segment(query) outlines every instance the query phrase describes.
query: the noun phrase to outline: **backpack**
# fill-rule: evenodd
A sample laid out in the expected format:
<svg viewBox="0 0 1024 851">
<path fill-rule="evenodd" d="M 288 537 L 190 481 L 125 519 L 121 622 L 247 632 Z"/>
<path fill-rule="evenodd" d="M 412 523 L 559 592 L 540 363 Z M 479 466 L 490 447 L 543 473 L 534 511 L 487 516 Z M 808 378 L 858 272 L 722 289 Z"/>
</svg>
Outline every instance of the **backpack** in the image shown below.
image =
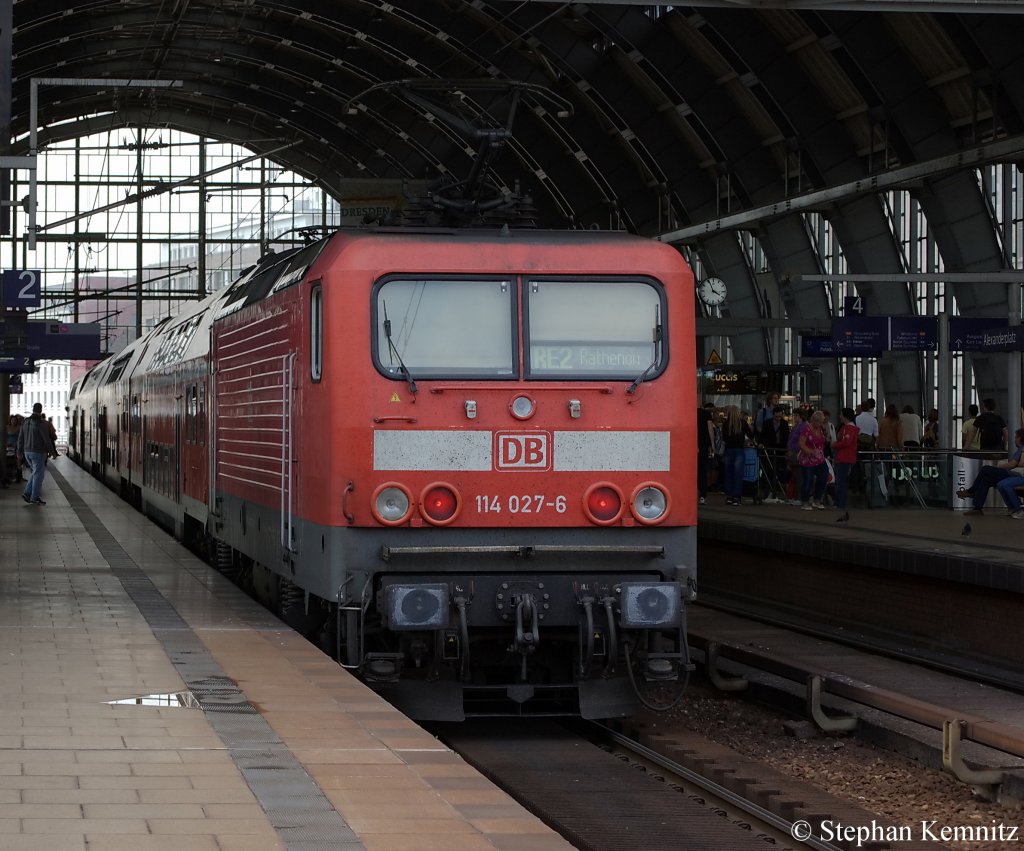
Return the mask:
<svg viewBox="0 0 1024 851">
<path fill-rule="evenodd" d="M 857 441 L 858 450 L 863 451 L 873 451 L 876 447 L 876 436 L 862 432 L 858 434 Z"/>
</svg>

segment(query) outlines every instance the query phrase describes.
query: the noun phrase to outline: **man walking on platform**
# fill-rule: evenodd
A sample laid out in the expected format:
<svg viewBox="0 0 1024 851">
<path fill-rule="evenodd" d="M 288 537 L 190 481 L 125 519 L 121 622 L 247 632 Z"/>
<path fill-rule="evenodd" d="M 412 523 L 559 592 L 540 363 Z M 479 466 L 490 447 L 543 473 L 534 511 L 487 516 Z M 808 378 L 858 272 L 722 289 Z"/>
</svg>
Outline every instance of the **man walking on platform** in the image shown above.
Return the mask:
<svg viewBox="0 0 1024 851">
<path fill-rule="evenodd" d="M 29 504 L 46 505 L 41 498 L 41 488 L 45 472 L 46 458 L 57 457 L 56 449 L 43 416 L 41 403 L 34 403 L 32 415 L 22 424 L 17 443 L 17 457 L 19 465 L 25 459 L 32 471 L 21 497 Z"/>
</svg>

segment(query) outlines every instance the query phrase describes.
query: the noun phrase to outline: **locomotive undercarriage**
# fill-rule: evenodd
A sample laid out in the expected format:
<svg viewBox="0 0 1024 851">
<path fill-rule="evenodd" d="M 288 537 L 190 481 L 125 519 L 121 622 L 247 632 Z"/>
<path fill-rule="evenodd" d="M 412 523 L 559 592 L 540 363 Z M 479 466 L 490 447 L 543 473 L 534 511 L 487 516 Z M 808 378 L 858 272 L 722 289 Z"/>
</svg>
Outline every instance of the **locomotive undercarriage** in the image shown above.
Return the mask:
<svg viewBox="0 0 1024 851">
<path fill-rule="evenodd" d="M 684 686 L 690 669 L 680 583 L 662 581 L 660 576 L 580 576 L 546 574 L 477 576 L 380 574 L 360 605 L 338 606 L 307 593 L 287 579 L 225 545 L 216 543 L 208 556 L 218 570 L 347 667 L 409 715 L 420 720 L 458 721 L 471 716 L 576 716 L 605 719 L 633 713 L 648 691 L 662 685 L 674 691 Z"/>
<path fill-rule="evenodd" d="M 680 583 L 663 581 L 661 575 L 485 574 L 415 574 L 381 574 L 348 625 L 359 629 L 359 640 L 342 642 L 343 654 L 354 653 L 347 663 L 357 666 L 364 679 L 413 717 L 425 720 L 459 720 L 470 715 L 580 715 L 589 718 L 629 715 L 653 686 L 684 683 L 689 669 Z"/>
</svg>

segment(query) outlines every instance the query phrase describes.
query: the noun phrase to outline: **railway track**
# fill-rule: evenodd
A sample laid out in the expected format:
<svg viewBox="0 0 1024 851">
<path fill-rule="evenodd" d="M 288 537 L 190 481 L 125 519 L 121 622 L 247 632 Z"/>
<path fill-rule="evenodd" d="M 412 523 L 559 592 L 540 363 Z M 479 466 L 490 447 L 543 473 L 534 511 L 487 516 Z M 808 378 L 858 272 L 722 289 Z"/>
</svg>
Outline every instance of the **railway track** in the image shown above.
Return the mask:
<svg viewBox="0 0 1024 851">
<path fill-rule="evenodd" d="M 564 725 L 545 720 L 470 721 L 461 725 L 431 725 L 431 729 L 454 750 L 583 851 L 622 851 L 626 849 L 695 849 L 732 851 L 813 848 L 819 851 L 860 848 L 941 851 L 942 845 L 903 841 L 896 845 L 866 835 L 879 816 L 787 776 L 690 731 L 650 732 L 638 727 L 579 724 Z"/>
<path fill-rule="evenodd" d="M 972 665 L 958 665 L 953 656 L 934 677 L 950 692 L 972 691 L 975 706 L 988 706 L 995 715 L 987 717 L 984 709 L 964 710 L 963 702 L 916 698 L 906 692 L 907 684 L 884 688 L 885 675 L 864 682 L 851 673 L 859 666 L 850 660 L 821 666 L 822 653 L 818 639 L 836 640 L 833 636 L 767 615 L 759 616 L 745 608 L 731 611 L 727 606 L 713 604 L 710 608 L 723 615 L 721 626 L 716 628 L 716 619 L 697 618 L 704 625 L 690 630 L 688 638 L 710 681 L 723 691 L 742 691 L 751 681 L 748 677 L 722 673 L 718 666 L 724 658 L 733 662 L 732 669 L 766 673 L 778 681 L 792 683 L 789 689 L 757 683 L 759 700 L 792 710 L 802 688 L 806 712 L 822 731 L 852 730 L 859 724 L 858 717 L 872 713 L 884 721 L 872 725 L 876 731 L 887 728 L 886 716 L 911 722 L 924 731 L 933 730 L 931 748 L 941 755 L 941 766 L 984 798 L 1012 800 L 1024 799 L 1024 785 L 1017 773 L 989 766 L 1020 766 L 1024 756 L 1024 733 L 1019 726 L 992 720 L 1007 712 L 1007 702 L 1017 707 L 1016 689 L 1000 697 Z M 911 651 L 903 652 L 894 644 L 881 651 L 874 642 L 860 643 L 844 634 L 843 645 L 911 665 L 903 675 L 913 682 L 912 668 L 933 668 Z M 791 654 L 795 648 L 784 634 L 806 637 L 810 648 L 803 662 L 799 650 L 791 657 L 779 645 L 787 645 Z M 824 709 L 824 695 L 839 700 L 848 716 Z M 924 695 L 936 695 L 936 682 L 917 682 L 914 687 Z M 759 635 L 758 641 L 736 642 L 737 635 Z M 763 625 L 775 627 L 776 641 L 769 640 Z M 902 736 L 883 734 L 890 746 Z M 734 636 L 731 642 L 722 640 L 719 632 Z M 954 678 L 965 681 L 963 687 Z"/>
<path fill-rule="evenodd" d="M 699 849 L 790 848 L 938 851 L 946 847 L 910 817 L 897 823 L 846 798 L 833 796 L 817 785 L 786 775 L 753 757 L 747 757 L 655 714 L 606 726 L 531 720 L 474 722 L 449 727 L 437 733 L 462 756 L 583 851 L 620 851 L 624 849 Z M 915 712 L 939 728 L 949 710 L 902 695 L 870 687 L 859 694 L 856 681 L 842 683 L 850 700 L 866 700 L 880 710 L 904 717 Z M 1019 733 L 979 719 L 975 726 L 970 719 L 960 730 L 966 738 L 996 737 L 988 743 L 1014 753 Z M 767 652 L 764 670 L 785 674 L 798 683 L 810 673 Z M 755 647 L 730 647 L 745 665 L 757 665 Z M 691 638 L 707 662 L 708 636 L 691 632 Z M 969 776 L 983 786 L 987 775 Z"/>
</svg>

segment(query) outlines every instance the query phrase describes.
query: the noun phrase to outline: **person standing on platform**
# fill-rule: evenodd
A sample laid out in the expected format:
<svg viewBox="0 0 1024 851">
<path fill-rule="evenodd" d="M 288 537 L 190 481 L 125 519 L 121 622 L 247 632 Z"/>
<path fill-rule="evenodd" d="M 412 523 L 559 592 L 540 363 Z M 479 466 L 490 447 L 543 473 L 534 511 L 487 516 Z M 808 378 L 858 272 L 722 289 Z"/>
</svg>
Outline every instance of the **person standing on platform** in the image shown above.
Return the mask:
<svg viewBox="0 0 1024 851">
<path fill-rule="evenodd" d="M 780 405 L 776 405 L 771 423 L 767 424 L 760 437 L 761 444 L 769 470 L 774 479 L 771 489 L 773 493 L 780 492 L 785 496 L 785 487 L 790 478 L 786 462 L 786 454 L 790 433 L 790 426 L 786 419 L 787 410 Z"/>
<path fill-rule="evenodd" d="M 830 450 L 831 444 L 837 437 L 837 431 L 835 426 L 831 419 L 830 411 L 826 409 L 822 409 L 822 413 L 824 418 L 824 430 L 828 443 L 826 449 L 826 456 L 830 456 Z"/>
<path fill-rule="evenodd" d="M 835 505 L 840 513 L 835 522 L 845 522 L 849 520 L 849 514 L 847 509 L 849 480 L 851 471 L 855 467 L 857 459 L 857 438 L 859 431 L 855 423 L 856 414 L 852 408 L 843 408 L 840 415 L 840 428 L 836 439 L 832 445 L 835 475 Z"/>
<path fill-rule="evenodd" d="M 787 443 L 786 461 L 789 472 L 789 483 L 787 491 L 790 496 L 791 504 L 800 505 L 800 496 L 802 488 L 802 480 L 803 472 L 799 457 L 800 453 L 800 447 L 799 440 L 802 433 L 808 426 L 807 420 L 809 415 L 806 408 L 800 407 L 794 410 L 794 420 Z"/>
<path fill-rule="evenodd" d="M 25 481 L 21 471 L 21 465 L 17 458 L 17 445 L 19 433 L 24 420 L 20 415 L 13 414 L 9 417 L 6 429 L 6 443 L 5 452 L 8 469 L 7 473 L 10 483 Z"/>
<path fill-rule="evenodd" d="M 896 405 L 889 403 L 883 416 L 878 422 L 877 445 L 879 449 L 892 450 L 902 450 L 904 439 L 901 420 Z"/>
<path fill-rule="evenodd" d="M 982 413 L 975 419 L 974 424 L 979 433 L 980 451 L 986 451 L 1006 450 L 1007 426 L 1002 417 L 995 413 L 996 402 L 990 398 L 982 401 Z"/>
<path fill-rule="evenodd" d="M 45 425 L 52 441 L 56 446 L 57 436 L 57 432 L 52 420 L 52 417 L 48 417 L 44 415 Z"/>
<path fill-rule="evenodd" d="M 939 445 L 939 414 L 936 408 L 929 409 L 927 420 L 922 428 L 922 446 L 926 448 L 937 448 Z"/>
<path fill-rule="evenodd" d="M 903 446 L 912 449 L 920 448 L 922 439 L 923 425 L 921 417 L 915 411 L 912 405 L 905 405 L 900 415 L 900 419 L 903 431 Z"/>
<path fill-rule="evenodd" d="M 858 436 L 860 448 L 864 450 L 871 451 L 875 449 L 879 432 L 879 425 L 874 413 L 876 402 L 874 398 L 868 398 L 861 403 L 862 412 L 856 416 L 855 423 L 859 430 Z"/>
<path fill-rule="evenodd" d="M 726 417 L 722 427 L 722 436 L 725 446 L 724 470 L 726 501 L 727 505 L 737 506 L 742 504 L 742 494 L 745 458 L 745 448 L 753 442 L 753 432 L 737 406 L 731 405 L 726 408 Z"/>
<path fill-rule="evenodd" d="M 980 449 L 980 433 L 974 423 L 979 414 L 979 409 L 977 405 L 970 404 L 961 430 L 962 434 L 962 449 L 969 451 L 975 451 Z"/>
<path fill-rule="evenodd" d="M 1024 452 L 1024 428 L 1017 430 L 1014 437 L 1015 451 L 1009 458 L 1000 460 L 994 464 L 982 466 L 974 482 L 967 488 L 961 488 L 956 491 L 957 498 L 972 500 L 972 508 L 963 514 L 968 515 L 982 515 L 989 489 L 1016 475 L 1022 463 L 1021 459 Z M 1008 507 L 1016 511 L 1006 493 L 1000 492 Z M 1015 503 L 1019 508 L 1019 500 Z"/>
<path fill-rule="evenodd" d="M 707 493 L 709 472 L 711 461 L 714 457 L 714 427 L 711 413 L 706 406 L 697 408 L 697 462 L 698 492 L 699 504 L 705 504 Z"/>
<path fill-rule="evenodd" d="M 827 482 L 828 471 L 824 452 L 826 441 L 824 426 L 824 416 L 821 411 L 816 411 L 811 416 L 799 437 L 799 462 L 802 468 L 801 507 L 804 510 L 825 509 L 822 500 Z"/>
<path fill-rule="evenodd" d="M 43 417 L 41 403 L 34 403 L 32 415 L 23 424 L 18 436 L 17 455 L 19 462 L 23 459 L 27 461 L 32 472 L 21 496 L 29 504 L 43 505 L 47 504 L 41 498 L 41 488 L 45 472 L 45 462 L 48 457 L 56 457 L 57 453 Z"/>
<path fill-rule="evenodd" d="M 753 427 L 755 436 L 759 442 L 763 443 L 762 435 L 764 430 L 771 425 L 774 416 L 774 412 L 778 406 L 781 396 L 780 392 L 774 391 L 770 391 L 766 396 L 765 402 L 758 411 L 755 417 Z"/>
<path fill-rule="evenodd" d="M 863 453 L 872 453 L 876 450 L 879 425 L 874 413 L 876 401 L 872 398 L 867 398 L 860 405 L 860 411 L 856 416 L 855 423 L 858 428 L 858 450 Z M 868 493 L 873 465 L 873 456 L 866 455 L 858 460 L 865 462 L 856 467 L 853 482 L 855 489 Z"/>
</svg>

